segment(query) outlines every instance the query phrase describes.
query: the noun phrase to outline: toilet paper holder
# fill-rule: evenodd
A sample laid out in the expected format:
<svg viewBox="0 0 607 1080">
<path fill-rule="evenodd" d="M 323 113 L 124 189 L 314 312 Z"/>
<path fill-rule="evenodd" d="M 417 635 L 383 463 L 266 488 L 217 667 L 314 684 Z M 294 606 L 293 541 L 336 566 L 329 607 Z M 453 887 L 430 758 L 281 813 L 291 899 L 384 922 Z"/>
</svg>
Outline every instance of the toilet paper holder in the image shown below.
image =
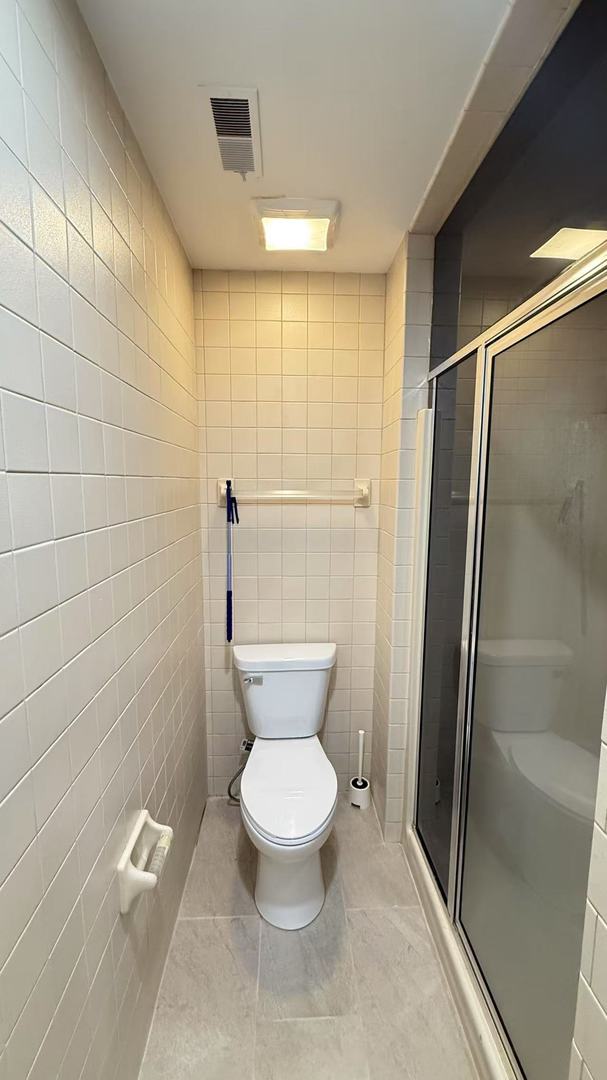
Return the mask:
<svg viewBox="0 0 607 1080">
<path fill-rule="evenodd" d="M 138 815 L 124 850 L 117 866 L 120 894 L 120 914 L 127 914 L 134 900 L 141 892 L 148 891 L 156 887 L 163 870 L 173 836 L 172 828 L 154 821 L 148 811 L 144 809 Z"/>
</svg>

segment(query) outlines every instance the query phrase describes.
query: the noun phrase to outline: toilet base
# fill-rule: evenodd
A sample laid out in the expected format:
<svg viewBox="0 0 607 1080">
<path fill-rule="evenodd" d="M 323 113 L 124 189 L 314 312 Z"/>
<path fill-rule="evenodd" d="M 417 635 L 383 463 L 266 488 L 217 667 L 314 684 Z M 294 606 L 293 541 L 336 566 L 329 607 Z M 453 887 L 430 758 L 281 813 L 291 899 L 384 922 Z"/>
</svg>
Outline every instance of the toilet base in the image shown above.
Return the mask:
<svg viewBox="0 0 607 1080">
<path fill-rule="evenodd" d="M 268 922 L 281 929 L 294 930 L 303 928 L 315 919 L 323 907 L 325 896 L 325 889 L 321 866 L 320 851 L 316 850 L 297 861 L 275 859 L 258 851 L 258 860 L 255 893 L 255 903 L 262 917 Z"/>
</svg>

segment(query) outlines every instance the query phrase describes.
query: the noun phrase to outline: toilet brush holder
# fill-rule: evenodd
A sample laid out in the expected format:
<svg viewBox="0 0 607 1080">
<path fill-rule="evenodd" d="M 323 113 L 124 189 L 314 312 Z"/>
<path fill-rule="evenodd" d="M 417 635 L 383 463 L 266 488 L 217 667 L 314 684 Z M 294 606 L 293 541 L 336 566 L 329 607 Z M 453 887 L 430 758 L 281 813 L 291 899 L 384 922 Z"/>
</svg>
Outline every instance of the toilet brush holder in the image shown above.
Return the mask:
<svg viewBox="0 0 607 1080">
<path fill-rule="evenodd" d="M 370 805 L 370 786 L 369 781 L 364 777 L 358 776 L 352 778 L 349 785 L 350 791 L 350 801 L 352 805 L 362 809 L 367 809 Z"/>
<path fill-rule="evenodd" d="M 358 772 L 356 776 L 351 779 L 349 784 L 351 804 L 361 809 L 367 809 L 370 805 L 370 785 L 368 779 L 363 776 L 364 744 L 365 732 L 361 729 L 358 733 Z"/>
</svg>

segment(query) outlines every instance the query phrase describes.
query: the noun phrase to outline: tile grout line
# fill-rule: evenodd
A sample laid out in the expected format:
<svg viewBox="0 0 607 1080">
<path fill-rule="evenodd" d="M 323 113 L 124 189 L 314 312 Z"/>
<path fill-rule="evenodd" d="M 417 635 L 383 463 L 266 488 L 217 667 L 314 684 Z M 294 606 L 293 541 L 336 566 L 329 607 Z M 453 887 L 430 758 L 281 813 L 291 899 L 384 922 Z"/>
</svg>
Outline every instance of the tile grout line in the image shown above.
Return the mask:
<svg viewBox="0 0 607 1080">
<path fill-rule="evenodd" d="M 257 1043 L 258 1021 L 259 989 L 260 980 L 261 958 L 262 922 L 261 917 L 259 917 L 258 944 L 258 955 L 257 974 L 254 1019 L 253 1047 L 252 1068 L 252 1076 L 254 1080 L 256 1075 L 256 1055 Z"/>
<path fill-rule="evenodd" d="M 198 846 L 206 809 L 206 804 L 202 813 L 195 844 L 194 844 L 187 871 L 177 912 L 165 957 L 161 975 L 159 980 L 144 1046 L 139 1065 L 138 1078 L 142 1074 L 147 1053 L 151 1038 L 153 1028 L 156 1018 L 159 1000 L 166 971 L 172 955 L 174 942 L 180 920 L 181 906 Z"/>
<path fill-rule="evenodd" d="M 252 920 L 254 919 L 261 923 L 261 916 L 254 914 L 237 914 L 221 915 L 196 915 L 180 916 L 178 921 L 182 922 L 220 920 L 228 920 L 243 919 Z"/>
<path fill-rule="evenodd" d="M 475 1080 L 479 1080 L 478 1071 L 470 1040 L 468 1036 L 451 988 L 445 967 L 434 935 L 431 929 L 427 913 L 422 902 L 418 886 L 411 872 L 407 855 L 404 845 L 400 843 L 401 851 L 404 864 L 410 875 L 418 901 L 419 910 L 430 941 L 432 951 L 441 975 L 443 984 L 447 999 L 447 1003 L 464 1047 L 465 1054 L 471 1067 Z"/>
<path fill-rule="evenodd" d="M 367 1080 L 370 1080 L 371 1073 L 370 1072 L 367 1039 L 364 1024 L 355 962 L 354 957 L 354 952 L 350 927 L 348 916 L 348 910 L 344 904 L 345 924 L 346 934 L 352 969 L 352 973 L 354 984 L 354 995 L 357 1008 L 357 1016 L 359 1021 L 361 1032 L 361 1036 L 365 1054 L 365 1064 Z M 344 898 L 341 874 L 339 874 L 339 885 L 342 898 L 342 902 L 344 902 Z"/>
<path fill-rule="evenodd" d="M 344 907 L 347 912 L 355 912 L 364 911 L 373 912 L 380 911 L 391 912 L 389 911 L 409 910 L 414 911 L 419 909 L 421 905 L 413 903 L 414 904 L 405 904 L 383 905 L 371 906 L 373 905 L 353 906 Z"/>
<path fill-rule="evenodd" d="M 305 1022 L 314 1023 L 318 1021 L 339 1021 L 343 1019 L 360 1019 L 358 1012 L 349 1012 L 342 1014 L 328 1014 L 316 1016 L 296 1016 L 269 1018 L 261 1018 L 262 1023 L 271 1024 L 283 1024 L 287 1025 L 294 1022 L 299 1023 Z"/>
</svg>

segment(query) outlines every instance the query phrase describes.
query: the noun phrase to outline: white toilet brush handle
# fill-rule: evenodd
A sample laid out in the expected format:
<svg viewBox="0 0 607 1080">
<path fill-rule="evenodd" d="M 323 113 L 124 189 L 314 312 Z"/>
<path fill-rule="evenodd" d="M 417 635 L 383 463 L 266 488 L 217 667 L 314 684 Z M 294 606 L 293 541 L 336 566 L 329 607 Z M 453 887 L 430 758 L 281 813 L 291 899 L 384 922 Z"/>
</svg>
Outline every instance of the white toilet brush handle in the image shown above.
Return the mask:
<svg viewBox="0 0 607 1080">
<path fill-rule="evenodd" d="M 360 729 L 358 733 L 358 779 L 362 781 L 363 775 L 364 747 L 364 743 L 365 733 L 364 729 Z"/>
</svg>

